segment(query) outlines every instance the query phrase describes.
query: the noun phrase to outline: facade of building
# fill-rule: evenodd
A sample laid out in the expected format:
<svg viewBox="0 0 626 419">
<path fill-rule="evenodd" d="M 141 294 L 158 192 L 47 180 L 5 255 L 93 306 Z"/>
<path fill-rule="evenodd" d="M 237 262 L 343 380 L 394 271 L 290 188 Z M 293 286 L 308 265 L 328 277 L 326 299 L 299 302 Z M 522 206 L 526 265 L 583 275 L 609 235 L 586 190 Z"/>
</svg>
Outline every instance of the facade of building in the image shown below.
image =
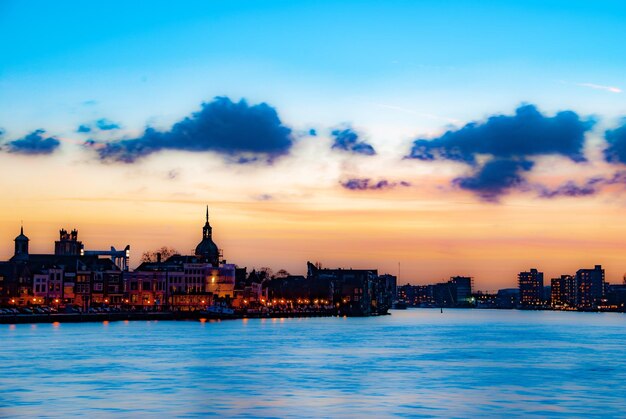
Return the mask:
<svg viewBox="0 0 626 419">
<path fill-rule="evenodd" d="M 561 278 L 551 278 L 551 307 L 555 309 L 572 309 L 577 307 L 577 287 L 576 278 L 571 275 L 561 275 Z"/>
<path fill-rule="evenodd" d="M 60 230 L 60 238 L 54 243 L 55 254 L 30 254 L 29 249 L 29 240 L 21 227 L 20 233 L 15 239 L 14 255 L 9 261 L 0 263 L 0 304 L 18 306 L 41 305 L 49 305 L 53 306 L 68 305 L 88 306 L 92 304 L 121 304 L 123 293 L 123 285 L 120 269 L 109 259 L 102 259 L 95 256 L 85 256 L 82 242 L 78 241 L 78 230 L 72 230 L 69 234 L 65 229 Z"/>
<path fill-rule="evenodd" d="M 577 294 L 577 305 L 579 309 L 587 310 L 591 310 L 595 309 L 602 304 L 602 300 L 604 296 L 605 286 L 605 276 L 604 269 L 602 269 L 601 265 L 595 265 L 594 269 L 581 269 L 576 272 Z"/>
<path fill-rule="evenodd" d="M 325 269 L 316 266 L 310 262 L 307 262 L 307 279 L 315 289 L 325 290 L 326 300 L 332 301 L 340 313 L 352 316 L 362 316 L 382 314 L 386 314 L 393 304 L 394 290 L 390 288 L 389 278 L 379 276 L 377 270 L 333 269 Z"/>
<path fill-rule="evenodd" d="M 543 290 L 544 286 L 543 281 L 543 273 L 534 268 L 526 272 L 520 272 L 518 276 L 518 284 L 520 300 L 520 304 L 522 308 L 538 308 L 542 306 L 543 302 Z"/>
</svg>

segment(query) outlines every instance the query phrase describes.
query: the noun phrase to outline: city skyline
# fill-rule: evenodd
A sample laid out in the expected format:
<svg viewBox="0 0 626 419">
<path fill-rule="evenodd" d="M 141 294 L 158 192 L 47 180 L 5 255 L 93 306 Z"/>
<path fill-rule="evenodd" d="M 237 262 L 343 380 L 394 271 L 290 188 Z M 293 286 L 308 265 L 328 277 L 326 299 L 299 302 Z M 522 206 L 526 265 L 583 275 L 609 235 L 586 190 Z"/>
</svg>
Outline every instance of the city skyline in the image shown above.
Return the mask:
<svg viewBox="0 0 626 419">
<path fill-rule="evenodd" d="M 140 259 L 136 255 L 133 257 L 128 257 L 132 255 L 127 244 L 126 248 L 120 251 L 111 246 L 111 255 L 116 252 L 117 261 L 114 263 L 119 266 L 127 266 L 132 269 L 138 268 L 127 262 L 134 259 L 140 260 L 141 264 L 156 257 L 161 257 L 160 251 L 166 250 L 165 258 L 173 255 L 198 254 L 198 247 L 187 251 L 171 247 L 163 246 L 167 249 L 156 247 L 142 251 Z M 477 285 L 481 285 L 483 281 L 481 279 L 470 275 L 464 276 L 458 273 L 450 272 L 448 276 L 439 278 L 435 278 L 424 280 L 409 280 L 405 281 L 396 275 L 400 272 L 401 265 L 397 265 L 398 272 L 385 271 L 384 274 L 392 274 L 399 280 L 398 285 L 428 285 L 438 281 L 442 282 L 450 279 L 466 277 L 471 279 L 472 283 L 476 282 Z M 214 245 L 216 250 L 215 257 L 219 254 L 220 260 L 214 258 L 213 265 L 216 266 L 221 262 L 225 263 L 229 262 L 239 267 L 254 270 L 264 270 L 269 268 L 273 272 L 283 271 L 293 275 L 300 275 L 306 271 L 300 270 L 290 272 L 283 267 L 262 265 L 263 266 L 252 266 L 242 265 L 233 260 L 226 260 L 227 255 L 223 255 L 223 248 Z M 17 254 L 19 247 L 17 242 L 19 238 L 24 238 L 27 242 L 26 253 L 47 253 L 50 249 L 39 252 L 40 246 L 33 247 L 30 239 L 25 235 L 23 226 L 20 226 L 19 236 L 14 239 L 15 245 L 15 249 L 13 255 Z M 106 255 L 108 250 L 96 250 L 83 242 L 78 241 L 81 251 L 87 254 L 98 254 L 102 256 Z M 526 274 L 530 272 L 517 272 L 515 278 L 508 282 L 504 282 L 499 288 L 503 290 L 517 287 L 519 280 L 519 275 Z M 209 224 L 209 210 L 207 205 L 206 212 L 206 222 L 202 230 L 203 243 L 206 237 L 212 238 L 212 228 Z M 324 265 L 321 260 L 314 262 L 321 267 L 333 269 L 352 269 L 355 267 L 343 265 L 332 266 Z M 549 286 L 550 280 L 557 280 L 569 276 L 572 271 L 562 272 L 552 277 L 547 277 L 548 282 L 545 286 Z M 619 280 L 617 278 L 611 281 L 607 278 L 607 284 L 613 284 L 618 285 L 626 282 L 626 275 Z M 477 286 L 475 292 L 493 292 L 497 289 L 493 289 Z M 69 236 L 68 230 L 62 228 L 56 232 L 60 232 L 62 237 Z M 359 267 L 356 269 L 380 270 L 375 266 Z M 75 240 L 78 235 L 78 229 L 73 229 L 71 232 Z M 532 272 L 537 272 L 537 268 L 528 268 Z M 576 270 L 585 270 L 584 267 L 579 266 Z M 543 272 L 539 272 L 541 276 L 543 284 Z M 56 253 L 57 241 L 54 246 Z M 596 268 L 602 265 L 594 265 Z M 308 259 L 306 263 L 311 263 Z M 109 245 L 104 247 L 108 249 Z M 539 288 L 543 288 L 542 284 Z M 143 259 L 147 257 L 150 259 Z"/>
<path fill-rule="evenodd" d="M 473 276 L 484 290 L 512 286 L 518 273 L 536 266 L 548 279 L 600 264 L 606 269 L 608 282 L 620 282 L 625 271 L 626 224 L 623 220 L 626 150 L 624 61 L 621 44 L 626 6 L 618 2 L 532 2 L 522 6 L 514 2 L 452 2 L 444 7 L 434 2 L 379 4 L 372 2 L 265 2 L 262 6 L 237 1 L 225 3 L 186 2 L 173 9 L 165 2 L 154 2 L 150 10 L 113 1 L 103 10 L 79 3 L 62 4 L 4 2 L 0 7 L 0 34 L 14 41 L 0 46 L 4 58 L 0 74 L 0 162 L 4 175 L 5 204 L 0 212 L 0 260 L 9 258 L 22 219 L 34 252 L 48 252 L 59 228 L 78 228 L 90 248 L 131 245 L 131 266 L 137 266 L 142 252 L 167 245 L 185 253 L 195 245 L 203 205 L 209 203 L 216 239 L 228 259 L 244 266 L 268 266 L 301 274 L 305 260 L 396 273 L 401 263 L 400 283 L 428 283 L 459 275 Z M 25 8 L 37 7 L 40 13 L 30 14 Z"/>
</svg>

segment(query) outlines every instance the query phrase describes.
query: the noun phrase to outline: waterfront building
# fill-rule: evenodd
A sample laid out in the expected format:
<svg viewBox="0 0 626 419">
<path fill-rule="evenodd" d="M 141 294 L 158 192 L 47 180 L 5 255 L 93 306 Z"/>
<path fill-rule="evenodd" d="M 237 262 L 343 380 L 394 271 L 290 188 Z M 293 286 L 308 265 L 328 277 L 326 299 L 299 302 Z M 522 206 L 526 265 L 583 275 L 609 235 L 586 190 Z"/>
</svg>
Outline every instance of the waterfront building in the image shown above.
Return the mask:
<svg viewBox="0 0 626 419">
<path fill-rule="evenodd" d="M 451 277 L 449 281 L 435 284 L 431 286 L 431 294 L 434 305 L 441 307 L 469 307 L 472 303 L 472 286 L 473 280 L 471 277 L 455 276 L 456 277 Z"/>
<path fill-rule="evenodd" d="M 270 279 L 265 272 L 258 272 L 254 269 L 248 276 L 246 267 L 235 269 L 235 298 L 233 302 L 234 306 L 239 308 L 250 307 L 258 308 L 263 303 L 269 300 L 269 285 Z"/>
<path fill-rule="evenodd" d="M 519 288 L 508 288 L 498 290 L 496 297 L 496 304 L 497 308 L 502 309 L 511 309 L 515 308 L 519 305 L 520 301 L 520 292 Z"/>
<path fill-rule="evenodd" d="M 614 311 L 624 311 L 626 308 L 626 283 L 622 284 L 612 284 L 607 286 L 606 299 L 606 309 Z"/>
<path fill-rule="evenodd" d="M 543 294 L 543 273 L 534 268 L 526 272 L 520 272 L 518 276 L 518 284 L 520 300 L 520 304 L 522 308 L 538 308 L 542 306 Z"/>
<path fill-rule="evenodd" d="M 576 272 L 577 292 L 577 305 L 579 309 L 586 310 L 595 309 L 602 303 L 602 299 L 604 295 L 605 285 L 605 273 L 601 265 L 595 265 L 594 269 L 580 269 Z"/>
<path fill-rule="evenodd" d="M 551 307 L 555 309 L 574 309 L 577 305 L 577 285 L 576 278 L 571 275 L 561 275 L 561 278 L 551 278 Z"/>
<path fill-rule="evenodd" d="M 449 284 L 451 285 L 453 293 L 455 306 L 468 306 L 472 303 L 472 299 L 473 277 L 455 276 L 450 278 Z"/>
<path fill-rule="evenodd" d="M 475 298 L 474 299 L 476 308 L 492 309 L 497 307 L 497 294 L 493 293 L 485 292 L 481 291 L 477 291 L 471 296 Z"/>
<path fill-rule="evenodd" d="M 391 294 L 392 301 L 396 301 L 398 297 L 397 294 L 397 276 L 389 274 L 383 274 L 379 276 L 380 281 L 382 281 L 383 285 L 386 294 Z"/>
<path fill-rule="evenodd" d="M 14 255 L 10 260 L 1 264 L 0 281 L 3 285 L 0 294 L 0 304 L 21 306 L 28 305 L 53 305 L 76 304 L 80 306 L 94 304 L 121 304 L 123 294 L 120 269 L 109 259 L 102 259 L 94 255 L 84 256 L 84 246 L 78 239 L 78 230 L 68 231 L 61 229 L 59 240 L 55 241 L 54 254 L 33 254 L 29 252 L 29 240 L 21 226 L 20 233 L 15 239 Z M 78 279 L 84 280 L 79 290 L 76 290 Z"/>
<path fill-rule="evenodd" d="M 209 263 L 216 268 L 220 263 L 221 253 L 218 247 L 212 239 L 212 228 L 209 222 L 209 216 L 208 207 L 207 205 L 206 214 L 206 221 L 203 229 L 202 240 L 196 247 L 194 255 L 204 262 Z"/>
<path fill-rule="evenodd" d="M 332 296 L 328 299 L 337 307 L 340 313 L 353 316 L 385 314 L 392 305 L 394 292 L 389 285 L 389 280 L 379 277 L 377 270 L 359 269 L 327 269 L 316 266 L 310 262 L 307 262 L 307 278 L 316 286 L 327 289 L 327 295 Z"/>
<path fill-rule="evenodd" d="M 201 309 L 218 301 L 224 301 L 231 303 L 235 297 L 236 265 L 228 264 L 221 260 L 221 253 L 212 238 L 212 228 L 209 222 L 207 206 L 206 219 L 202 231 L 202 239 L 196 247 L 194 255 L 172 255 L 166 261 L 161 261 L 161 255 L 157 253 L 157 261 L 144 262 L 132 272 L 128 272 L 124 274 L 125 290 L 125 303 L 135 309 L 148 310 L 196 310 Z"/>
</svg>

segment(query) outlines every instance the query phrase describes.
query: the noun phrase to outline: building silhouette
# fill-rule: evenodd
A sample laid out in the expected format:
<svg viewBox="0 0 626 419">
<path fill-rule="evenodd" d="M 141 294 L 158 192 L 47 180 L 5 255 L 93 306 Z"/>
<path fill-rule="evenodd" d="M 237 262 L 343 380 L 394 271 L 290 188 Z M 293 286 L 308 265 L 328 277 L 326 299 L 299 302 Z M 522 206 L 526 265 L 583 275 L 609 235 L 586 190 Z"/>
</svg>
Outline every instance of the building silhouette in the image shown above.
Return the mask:
<svg viewBox="0 0 626 419">
<path fill-rule="evenodd" d="M 601 305 L 605 290 L 605 273 L 601 265 L 595 265 L 594 269 L 580 269 L 576 272 L 577 294 L 577 305 L 579 309 L 586 310 L 592 310 Z"/>
<path fill-rule="evenodd" d="M 209 216 L 208 207 L 207 205 L 206 214 L 206 221 L 203 227 L 202 239 L 195 249 L 195 255 L 204 262 L 209 263 L 215 267 L 219 265 L 221 255 L 218 247 L 212 239 L 212 228 L 209 222 Z"/>
<path fill-rule="evenodd" d="M 543 293 L 543 273 L 534 268 L 526 272 L 520 272 L 518 276 L 518 284 L 520 300 L 520 304 L 522 308 L 538 308 L 542 305 Z"/>
<path fill-rule="evenodd" d="M 551 279 L 551 307 L 557 309 L 574 309 L 577 305 L 577 284 L 576 277 L 569 275 L 561 275 L 561 277 Z"/>
</svg>

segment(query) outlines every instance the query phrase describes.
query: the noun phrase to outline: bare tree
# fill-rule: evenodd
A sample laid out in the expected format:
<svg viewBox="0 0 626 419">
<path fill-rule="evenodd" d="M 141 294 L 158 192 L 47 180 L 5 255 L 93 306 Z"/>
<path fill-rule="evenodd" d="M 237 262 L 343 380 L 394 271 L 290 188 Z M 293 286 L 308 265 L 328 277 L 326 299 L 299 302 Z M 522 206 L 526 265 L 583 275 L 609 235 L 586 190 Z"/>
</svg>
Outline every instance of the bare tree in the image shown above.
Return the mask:
<svg viewBox="0 0 626 419">
<path fill-rule="evenodd" d="M 161 260 L 165 260 L 171 256 L 175 255 L 180 253 L 175 249 L 170 247 L 164 246 L 159 249 L 151 251 L 147 251 L 142 254 L 141 262 L 156 262 L 158 257 L 157 256 L 159 253 L 161 256 Z"/>
<path fill-rule="evenodd" d="M 273 274 L 273 270 L 271 268 L 267 267 L 262 267 L 257 271 L 260 279 L 269 279 L 271 278 Z"/>
</svg>

